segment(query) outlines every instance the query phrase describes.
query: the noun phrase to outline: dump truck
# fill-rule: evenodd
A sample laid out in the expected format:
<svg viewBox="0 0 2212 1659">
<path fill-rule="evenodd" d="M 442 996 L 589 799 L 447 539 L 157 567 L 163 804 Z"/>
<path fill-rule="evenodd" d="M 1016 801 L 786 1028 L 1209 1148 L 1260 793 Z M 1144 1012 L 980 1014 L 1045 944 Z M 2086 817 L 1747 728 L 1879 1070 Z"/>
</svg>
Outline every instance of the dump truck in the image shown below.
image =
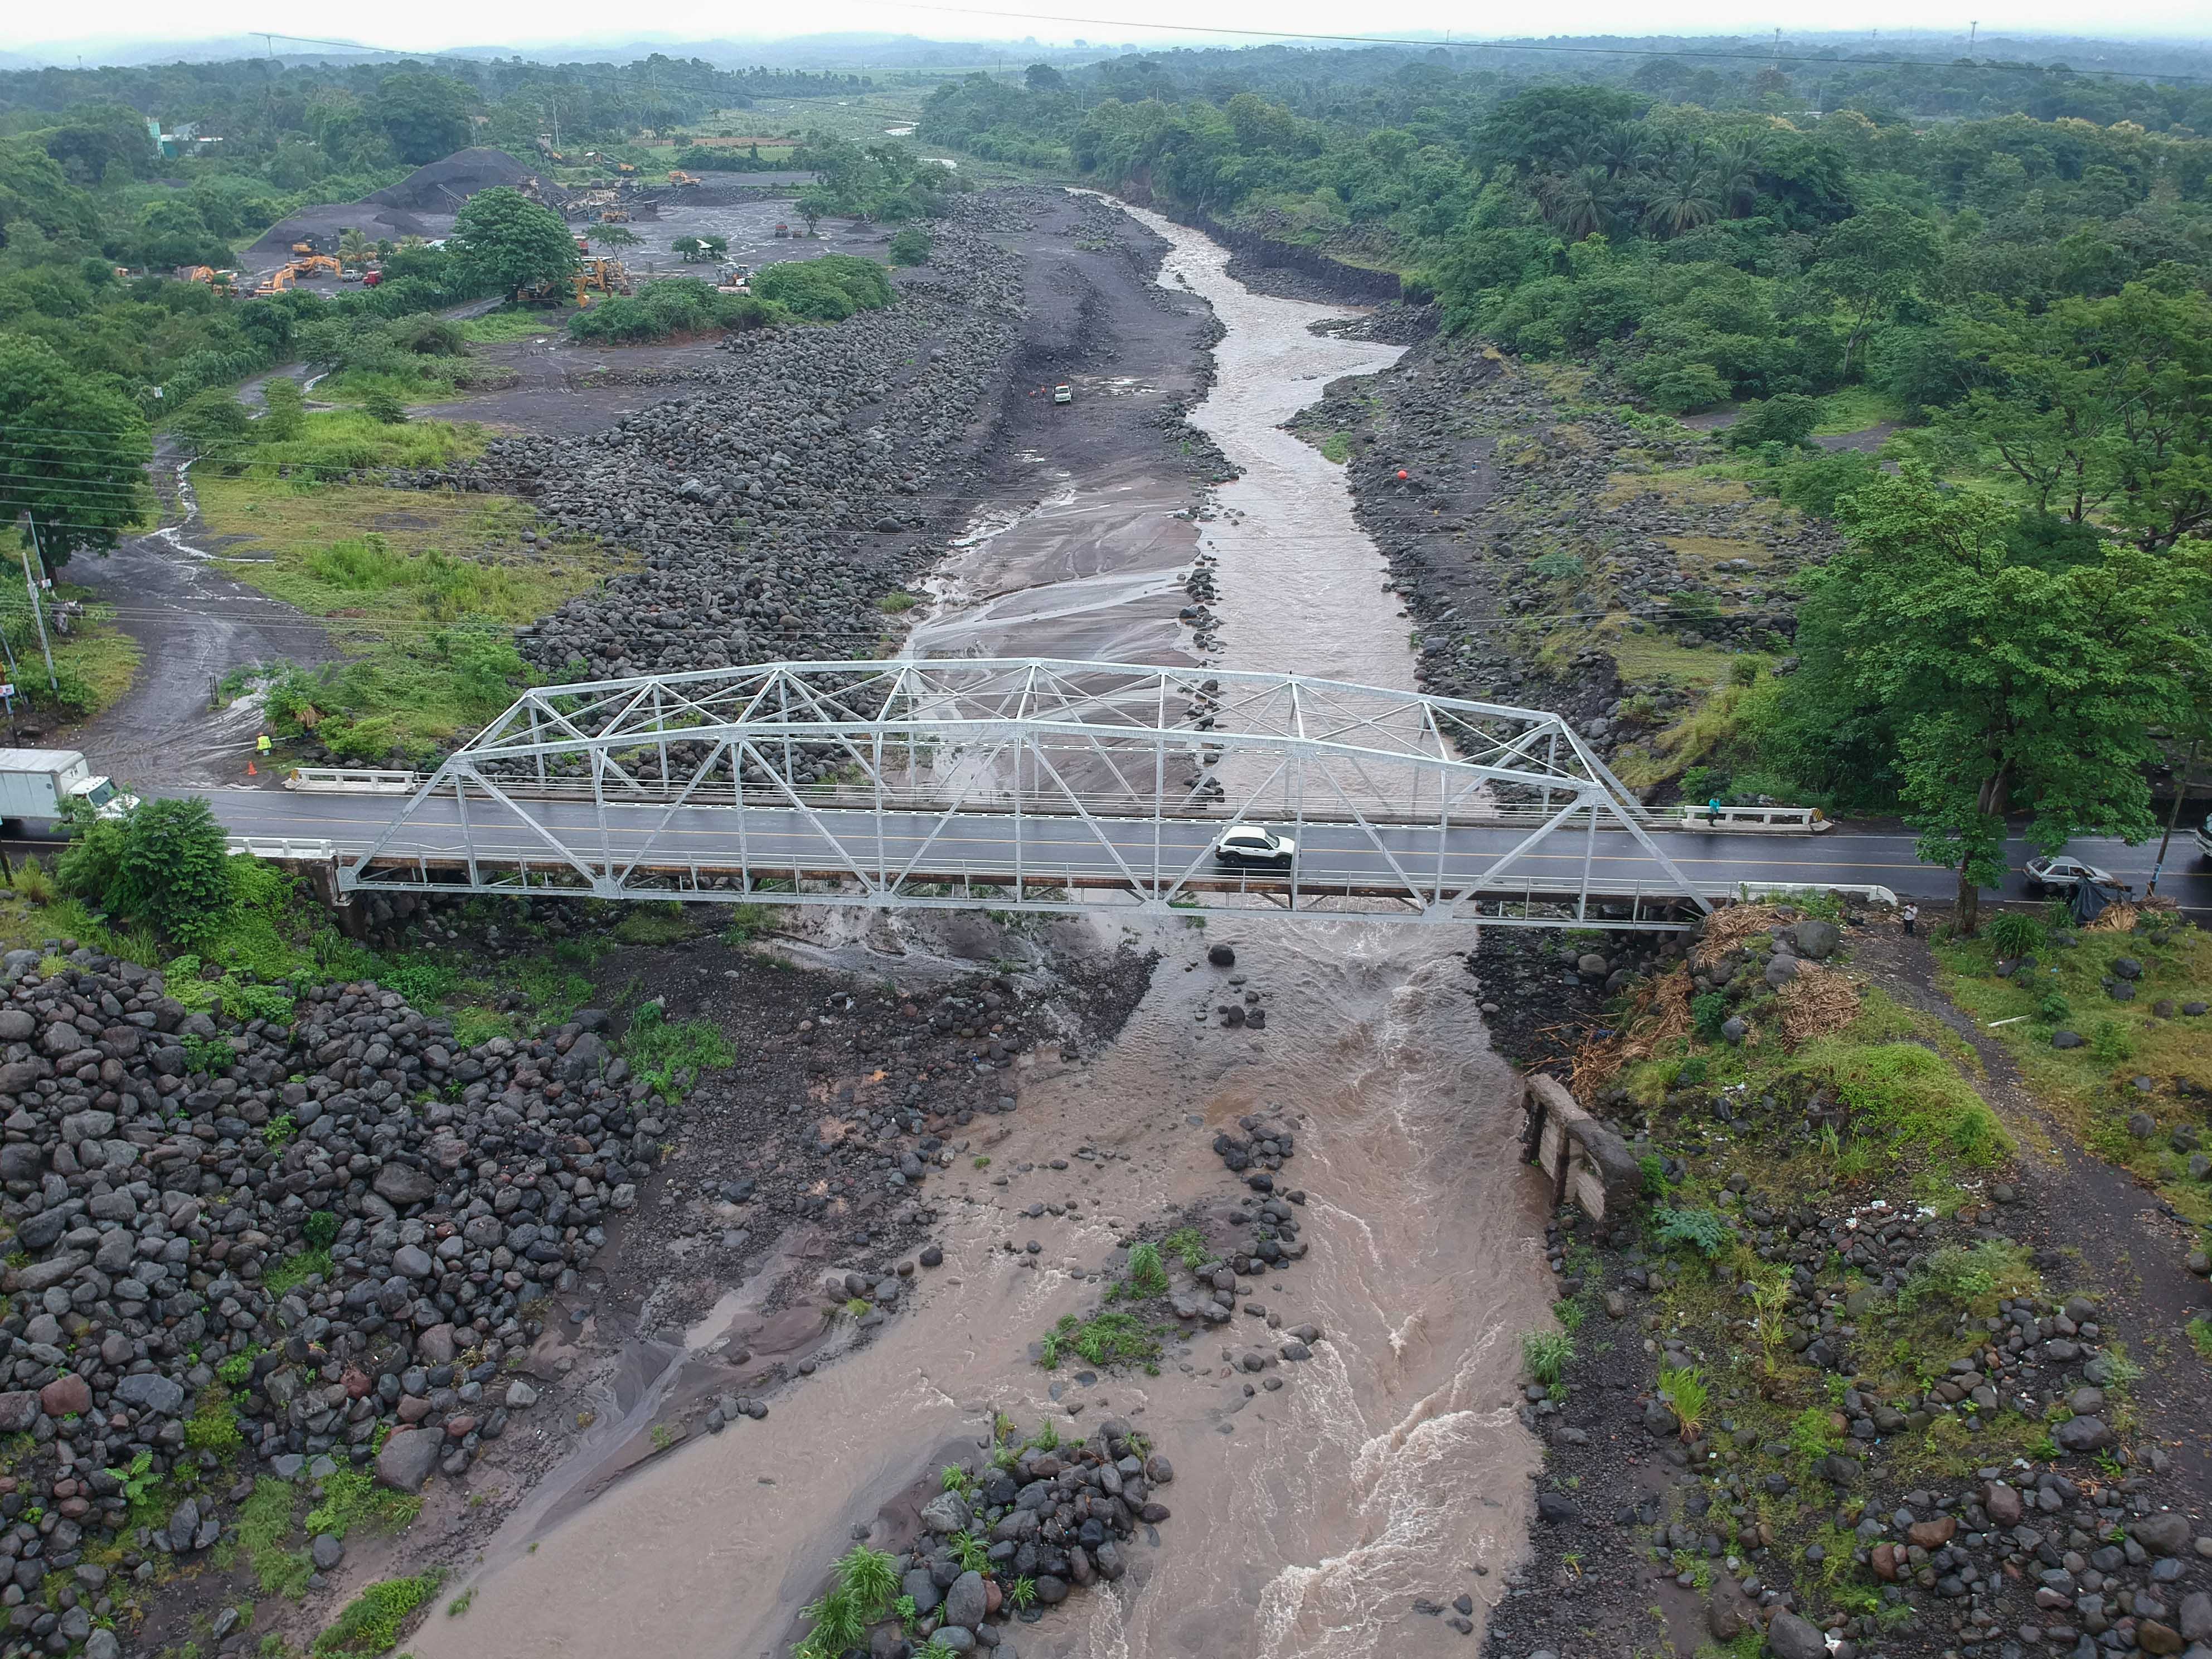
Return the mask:
<svg viewBox="0 0 2212 1659">
<path fill-rule="evenodd" d="M 109 778 L 92 774 L 87 758 L 78 750 L 0 748 L 0 832 L 21 835 L 27 821 L 58 822 L 83 809 L 104 818 L 120 818 L 139 804 L 137 797 L 120 793 Z"/>
</svg>

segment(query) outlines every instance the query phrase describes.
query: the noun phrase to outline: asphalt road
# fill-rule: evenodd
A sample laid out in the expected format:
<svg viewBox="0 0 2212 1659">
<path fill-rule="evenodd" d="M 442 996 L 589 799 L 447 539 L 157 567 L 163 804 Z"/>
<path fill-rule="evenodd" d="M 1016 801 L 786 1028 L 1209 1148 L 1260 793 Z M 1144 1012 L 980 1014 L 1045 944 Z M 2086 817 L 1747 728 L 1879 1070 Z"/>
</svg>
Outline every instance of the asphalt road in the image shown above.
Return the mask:
<svg viewBox="0 0 2212 1659">
<path fill-rule="evenodd" d="M 610 807 L 605 842 L 589 801 L 553 800 L 535 808 L 555 836 L 588 865 L 607 850 L 623 860 L 650 849 L 649 863 L 734 871 L 741 860 L 754 874 L 836 869 L 848 860 L 870 872 L 911 870 L 918 878 L 1011 874 L 1017 861 L 1034 877 L 1114 878 L 1126 866 L 1149 880 L 1157 862 L 1170 880 L 1188 868 L 1206 878 L 1218 874 L 1206 854 L 1218 823 L 1188 820 L 1159 827 L 1145 819 L 1102 819 L 1097 833 L 1076 819 L 1030 817 L 1018 826 L 1006 815 L 886 815 L 879 844 L 873 815 L 845 809 L 806 816 L 785 809 L 688 806 L 666 821 L 660 806 Z M 1885 886 L 1905 896 L 1949 900 L 1956 890 L 1951 872 L 1917 862 L 1910 835 L 1838 830 L 1817 836 L 1662 832 L 1654 839 L 1689 880 L 1709 890 L 1747 882 Z M 1301 840 L 1298 882 L 1311 888 L 1457 885 L 1482 874 L 1524 837 L 1522 830 L 1457 827 L 1447 832 L 1440 852 L 1434 830 L 1308 823 Z M 324 796 L 232 788 L 215 793 L 216 812 L 235 833 L 330 840 L 343 852 L 363 852 L 392 821 L 404 803 L 397 797 Z M 1510 892 L 1531 879 L 1545 889 L 1576 885 L 1588 854 L 1594 891 L 1668 890 L 1667 873 L 1626 834 L 1561 830 L 1525 855 L 1501 890 Z M 471 799 L 469 825 L 478 856 L 556 856 L 546 841 L 495 803 Z M 453 801 L 428 802 L 386 847 L 393 855 L 450 860 L 464 848 Z M 2212 871 L 2184 834 L 2169 856 L 2160 890 L 2199 915 L 2212 915 Z M 2157 848 L 2084 839 L 2069 850 L 2142 890 Z M 2014 842 L 2005 897 L 2029 897 L 2020 868 L 2032 850 Z"/>
</svg>

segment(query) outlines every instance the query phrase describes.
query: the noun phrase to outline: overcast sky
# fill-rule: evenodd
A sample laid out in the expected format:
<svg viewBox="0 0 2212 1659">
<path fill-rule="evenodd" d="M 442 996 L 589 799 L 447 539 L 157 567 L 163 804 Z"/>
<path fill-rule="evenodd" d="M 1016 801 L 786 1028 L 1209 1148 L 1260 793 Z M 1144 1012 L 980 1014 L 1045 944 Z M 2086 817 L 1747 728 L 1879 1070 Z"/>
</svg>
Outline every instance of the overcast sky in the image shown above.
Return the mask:
<svg viewBox="0 0 2212 1659">
<path fill-rule="evenodd" d="M 2086 11 L 2074 0 L 2025 0 L 2002 10 L 1977 0 L 1865 0 L 1862 4 L 1778 9 L 1773 0 L 1679 0 L 1657 7 L 1640 0 L 1588 0 L 1570 8 L 1474 9 L 1441 0 L 1395 0 L 1388 6 L 1349 8 L 1325 0 L 1212 0 L 1197 6 L 1165 0 L 1036 0 L 981 1 L 975 9 L 835 0 L 779 14 L 805 27 L 780 33 L 881 30 L 943 40 L 1036 38 L 1045 43 L 1150 41 L 1191 43 L 1196 36 L 1162 30 L 1161 25 L 1202 25 L 1215 29 L 1390 34 L 1449 29 L 1456 39 L 1525 35 L 1540 28 L 1573 35 L 1682 33 L 1906 29 L 1965 33 L 1971 20 L 2013 34 L 2043 32 L 2116 37 L 2168 36 L 2201 43 L 2208 34 L 2206 0 L 2121 0 Z M 255 9 L 178 8 L 172 0 L 109 0 L 98 10 L 99 33 L 87 32 L 88 12 L 73 7 L 17 4 L 0 32 L 0 50 L 82 45 L 92 62 L 101 41 L 218 39 L 248 33 L 258 24 L 325 32 L 331 38 L 406 50 L 620 39 L 622 11 L 576 0 L 480 0 L 464 7 L 445 0 L 381 0 L 375 7 Z M 665 0 L 636 15 L 651 34 L 678 40 L 742 39 L 758 34 L 760 13 L 711 0 Z"/>
</svg>

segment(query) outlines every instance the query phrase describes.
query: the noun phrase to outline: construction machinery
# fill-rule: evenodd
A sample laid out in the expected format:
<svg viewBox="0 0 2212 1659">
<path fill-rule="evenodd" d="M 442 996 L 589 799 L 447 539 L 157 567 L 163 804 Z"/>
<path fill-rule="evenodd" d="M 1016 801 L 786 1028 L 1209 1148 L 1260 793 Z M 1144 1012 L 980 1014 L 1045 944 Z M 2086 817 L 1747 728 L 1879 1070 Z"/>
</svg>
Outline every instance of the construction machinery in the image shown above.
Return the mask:
<svg viewBox="0 0 2212 1659">
<path fill-rule="evenodd" d="M 671 170 L 668 174 L 668 181 L 672 185 L 683 186 L 696 186 L 702 183 L 700 177 L 681 170 Z"/>
<path fill-rule="evenodd" d="M 612 207 L 603 210 L 598 222 L 604 224 L 626 224 L 631 222 L 631 214 L 626 208 Z"/>
<path fill-rule="evenodd" d="M 320 276 L 340 276 L 344 270 L 343 263 L 337 257 L 321 254 L 311 254 L 307 257 L 295 259 L 289 267 L 295 278 L 313 278 Z"/>
<path fill-rule="evenodd" d="M 595 256 L 583 260 L 574 276 L 573 283 L 576 304 L 581 308 L 588 306 L 587 294 L 592 292 L 607 295 L 632 293 L 632 282 L 625 266 L 619 261 L 610 258 Z"/>
<path fill-rule="evenodd" d="M 618 174 L 627 176 L 636 174 L 637 169 L 635 164 L 617 161 L 614 165 Z"/>
<path fill-rule="evenodd" d="M 295 284 L 295 275 L 293 266 L 288 264 L 268 273 L 256 286 L 254 291 L 255 297 L 268 297 L 292 289 Z"/>
</svg>

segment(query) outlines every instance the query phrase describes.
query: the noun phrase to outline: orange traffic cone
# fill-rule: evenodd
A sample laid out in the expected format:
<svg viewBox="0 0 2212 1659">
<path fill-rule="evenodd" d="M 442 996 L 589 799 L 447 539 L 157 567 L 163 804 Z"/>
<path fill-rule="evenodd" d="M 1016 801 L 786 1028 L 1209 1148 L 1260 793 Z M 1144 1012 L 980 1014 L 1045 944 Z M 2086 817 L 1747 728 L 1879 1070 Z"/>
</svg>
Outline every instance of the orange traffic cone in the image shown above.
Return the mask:
<svg viewBox="0 0 2212 1659">
<path fill-rule="evenodd" d="M 258 771 L 252 759 L 249 757 L 248 769 L 248 776 L 258 776 Z"/>
</svg>

